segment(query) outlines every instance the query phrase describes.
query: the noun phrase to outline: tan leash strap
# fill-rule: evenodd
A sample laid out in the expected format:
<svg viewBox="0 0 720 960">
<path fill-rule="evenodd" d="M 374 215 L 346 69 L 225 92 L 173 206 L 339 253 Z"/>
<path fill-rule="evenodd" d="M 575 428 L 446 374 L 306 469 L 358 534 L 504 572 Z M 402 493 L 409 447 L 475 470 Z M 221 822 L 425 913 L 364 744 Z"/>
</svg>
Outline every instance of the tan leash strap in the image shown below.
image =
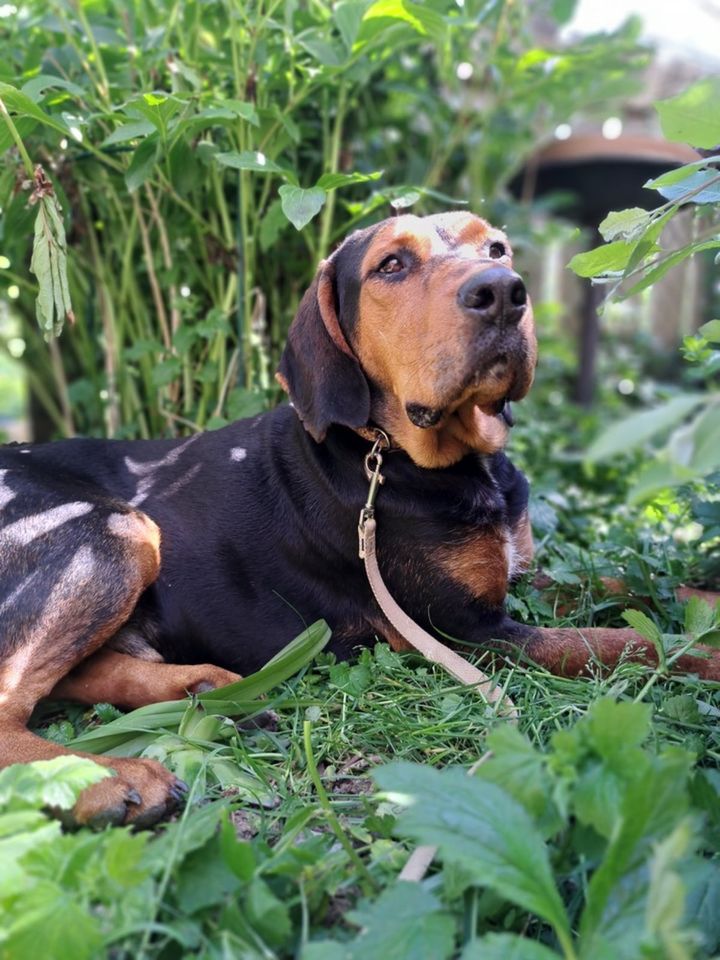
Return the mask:
<svg viewBox="0 0 720 960">
<path fill-rule="evenodd" d="M 473 687 L 491 706 L 506 700 L 512 716 L 516 718 L 516 710 L 502 689 L 498 687 L 479 669 L 430 635 L 402 610 L 389 592 L 380 573 L 376 554 L 375 539 L 377 523 L 374 517 L 365 517 L 363 530 L 362 551 L 367 577 L 373 593 L 382 611 L 390 623 L 410 645 L 427 659 L 440 665 L 459 682 Z"/>
<path fill-rule="evenodd" d="M 376 430 L 373 447 L 365 459 L 365 470 L 369 485 L 367 501 L 361 511 L 358 525 L 359 555 L 364 562 L 367 578 L 380 608 L 390 623 L 407 642 L 427 659 L 440 665 L 452 676 L 461 683 L 473 687 L 490 705 L 505 702 L 507 715 L 513 719 L 517 719 L 517 711 L 510 698 L 476 667 L 433 637 L 404 612 L 391 595 L 380 573 L 376 552 L 376 535 L 377 525 L 374 505 L 379 487 L 386 481 L 380 470 L 383 462 L 382 450 L 390 447 L 389 437 L 380 430 Z"/>
</svg>

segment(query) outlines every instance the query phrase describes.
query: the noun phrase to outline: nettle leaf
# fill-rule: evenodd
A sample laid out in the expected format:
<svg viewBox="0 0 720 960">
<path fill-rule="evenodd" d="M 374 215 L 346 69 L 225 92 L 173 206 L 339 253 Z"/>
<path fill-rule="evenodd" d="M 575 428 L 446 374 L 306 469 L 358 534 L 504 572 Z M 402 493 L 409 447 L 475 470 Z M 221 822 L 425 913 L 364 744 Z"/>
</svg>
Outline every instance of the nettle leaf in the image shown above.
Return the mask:
<svg viewBox="0 0 720 960">
<path fill-rule="evenodd" d="M 623 210 L 610 212 L 600 224 L 598 229 L 605 241 L 611 241 L 621 237 L 627 240 L 637 239 L 644 231 L 650 222 L 650 214 L 645 210 L 636 207 Z"/>
<path fill-rule="evenodd" d="M 569 925 L 562 901 L 555 885 L 546 846 L 525 809 L 507 793 L 494 784 L 469 777 L 462 769 L 439 770 L 398 761 L 376 770 L 374 776 L 381 788 L 391 794 L 393 800 L 408 808 L 399 817 L 398 832 L 423 844 L 439 847 L 442 859 L 460 865 L 481 885 L 489 888 L 550 923 L 560 937 L 569 940 Z"/>
<path fill-rule="evenodd" d="M 623 619 L 635 630 L 642 636 L 653 643 L 659 651 L 662 646 L 662 633 L 654 622 L 645 614 L 638 610 L 629 609 L 622 612 Z"/>
<path fill-rule="evenodd" d="M 515 934 L 488 934 L 469 943 L 465 948 L 460 956 L 460 960 L 556 960 L 560 955 L 543 944 Z"/>
<path fill-rule="evenodd" d="M 455 924 L 453 918 L 443 910 L 442 905 L 434 896 L 418 884 L 400 881 L 382 892 L 372 904 L 361 904 L 345 918 L 363 929 L 354 942 L 349 945 L 349 956 L 354 960 L 363 960 L 368 957 L 381 957 L 385 960 L 443 960 L 453 953 Z"/>
<path fill-rule="evenodd" d="M 682 956 L 672 949 L 684 944 L 689 948 L 695 939 L 688 936 L 690 931 L 683 927 L 685 908 L 685 887 L 679 871 L 682 867 L 682 862 L 696 841 L 691 820 L 687 818 L 680 822 L 670 835 L 655 847 L 650 864 L 650 881 L 647 900 L 646 921 L 648 932 L 654 941 L 664 947 L 667 955 Z"/>
<path fill-rule="evenodd" d="M 704 394 L 681 394 L 659 407 L 631 416 L 605 430 L 591 445 L 586 455 L 587 462 L 594 463 L 625 452 L 678 424 L 701 403 L 707 399 Z"/>
<path fill-rule="evenodd" d="M 578 276 L 587 277 L 601 276 L 621 273 L 625 268 L 634 249 L 634 244 L 621 240 L 617 240 L 593 249 L 593 250 L 575 255 L 570 261 L 568 265 Z"/>
<path fill-rule="evenodd" d="M 76 902 L 76 896 L 63 890 L 55 883 L 40 880 L 22 895 L 20 908 L 3 917 L 2 939 L 0 945 L 3 956 L 19 960 L 34 960 L 38 955 L 38 942 L 42 941 L 42 955 L 48 958 L 72 958 L 76 960 L 89 960 L 97 955 L 103 940 L 99 919 L 91 914 L 83 905 Z"/>
<path fill-rule="evenodd" d="M 580 927 L 583 940 L 591 938 L 602 931 L 608 923 L 614 924 L 616 890 L 621 881 L 643 866 L 643 862 L 653 844 L 665 838 L 687 811 L 689 802 L 687 781 L 693 758 L 688 752 L 671 747 L 658 756 L 644 755 L 647 762 L 638 768 L 637 776 L 627 783 L 617 811 L 617 824 L 602 861 L 590 882 Z"/>
<path fill-rule="evenodd" d="M 67 276 L 67 256 L 65 232 L 58 201 L 54 193 L 46 192 L 39 200 L 35 223 L 33 249 L 30 268 L 37 278 L 39 288 L 36 303 L 36 318 L 46 340 L 60 335 L 65 320 L 74 321 Z"/>
<path fill-rule="evenodd" d="M 37 761 L 29 764 L 9 766 L 0 772 L 0 808 L 21 809 L 28 807 L 38 808 L 48 806 L 64 809 L 71 808 L 82 790 L 110 775 L 110 771 L 90 760 L 72 755 L 63 755 L 47 761 Z"/>
<path fill-rule="evenodd" d="M 320 211 L 324 205 L 327 197 L 326 191 L 317 187 L 306 189 L 287 184 L 279 188 L 283 213 L 296 229 L 300 230 L 310 222 Z"/>
<path fill-rule="evenodd" d="M 687 143 L 695 147 L 710 149 L 720 143 L 720 77 L 711 77 L 700 81 L 676 97 L 657 102 L 655 107 L 659 115 L 663 134 L 669 140 Z"/>
<path fill-rule="evenodd" d="M 475 777 L 494 783 L 515 798 L 537 822 L 546 821 L 544 833 L 547 836 L 560 827 L 557 811 L 552 801 L 552 783 L 546 768 L 546 759 L 517 728 L 509 725 L 501 725 L 488 736 L 488 747 L 492 752 L 492 757 L 478 768 Z"/>
</svg>

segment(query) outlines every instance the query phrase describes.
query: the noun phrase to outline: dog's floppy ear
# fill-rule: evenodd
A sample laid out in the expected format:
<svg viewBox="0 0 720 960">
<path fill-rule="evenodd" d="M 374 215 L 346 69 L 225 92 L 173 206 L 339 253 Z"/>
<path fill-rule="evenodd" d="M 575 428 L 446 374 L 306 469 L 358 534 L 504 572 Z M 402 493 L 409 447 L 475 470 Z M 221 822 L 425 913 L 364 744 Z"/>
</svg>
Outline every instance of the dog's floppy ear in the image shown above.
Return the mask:
<svg viewBox="0 0 720 960">
<path fill-rule="evenodd" d="M 335 307 L 334 266 L 330 260 L 321 264 L 312 284 L 305 294 L 289 331 L 287 343 L 280 362 L 277 379 L 288 394 L 305 427 L 317 442 L 323 441 L 330 425 L 335 424 L 356 428 L 366 425 L 370 415 L 370 394 L 367 380 L 340 327 Z"/>
</svg>

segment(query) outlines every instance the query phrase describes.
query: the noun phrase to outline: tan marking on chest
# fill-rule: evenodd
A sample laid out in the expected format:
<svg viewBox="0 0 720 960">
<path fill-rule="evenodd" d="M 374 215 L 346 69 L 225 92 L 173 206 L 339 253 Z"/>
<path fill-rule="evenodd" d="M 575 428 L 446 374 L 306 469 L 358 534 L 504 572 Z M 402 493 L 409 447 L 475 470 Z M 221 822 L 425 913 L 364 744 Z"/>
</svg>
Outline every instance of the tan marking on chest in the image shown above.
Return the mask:
<svg viewBox="0 0 720 960">
<path fill-rule="evenodd" d="M 440 568 L 446 572 L 452 580 L 466 589 L 474 599 L 481 599 L 492 605 L 502 604 L 507 591 L 508 577 L 508 533 L 503 527 L 496 530 L 477 532 L 459 543 L 441 547 L 436 555 Z"/>
</svg>

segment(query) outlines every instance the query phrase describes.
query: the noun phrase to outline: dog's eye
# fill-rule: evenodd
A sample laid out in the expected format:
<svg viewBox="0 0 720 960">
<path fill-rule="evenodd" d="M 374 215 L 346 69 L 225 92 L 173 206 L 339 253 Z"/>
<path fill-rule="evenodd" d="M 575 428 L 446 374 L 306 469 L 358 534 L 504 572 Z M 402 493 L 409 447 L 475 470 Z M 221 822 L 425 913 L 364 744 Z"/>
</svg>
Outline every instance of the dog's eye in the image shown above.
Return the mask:
<svg viewBox="0 0 720 960">
<path fill-rule="evenodd" d="M 505 245 L 500 242 L 494 242 L 490 244 L 489 251 L 489 257 L 493 259 L 499 259 L 505 256 L 507 252 Z"/>
<path fill-rule="evenodd" d="M 383 274 L 394 274 L 400 272 L 405 268 L 397 256 L 391 255 L 383 260 L 377 269 L 377 272 Z"/>
</svg>

